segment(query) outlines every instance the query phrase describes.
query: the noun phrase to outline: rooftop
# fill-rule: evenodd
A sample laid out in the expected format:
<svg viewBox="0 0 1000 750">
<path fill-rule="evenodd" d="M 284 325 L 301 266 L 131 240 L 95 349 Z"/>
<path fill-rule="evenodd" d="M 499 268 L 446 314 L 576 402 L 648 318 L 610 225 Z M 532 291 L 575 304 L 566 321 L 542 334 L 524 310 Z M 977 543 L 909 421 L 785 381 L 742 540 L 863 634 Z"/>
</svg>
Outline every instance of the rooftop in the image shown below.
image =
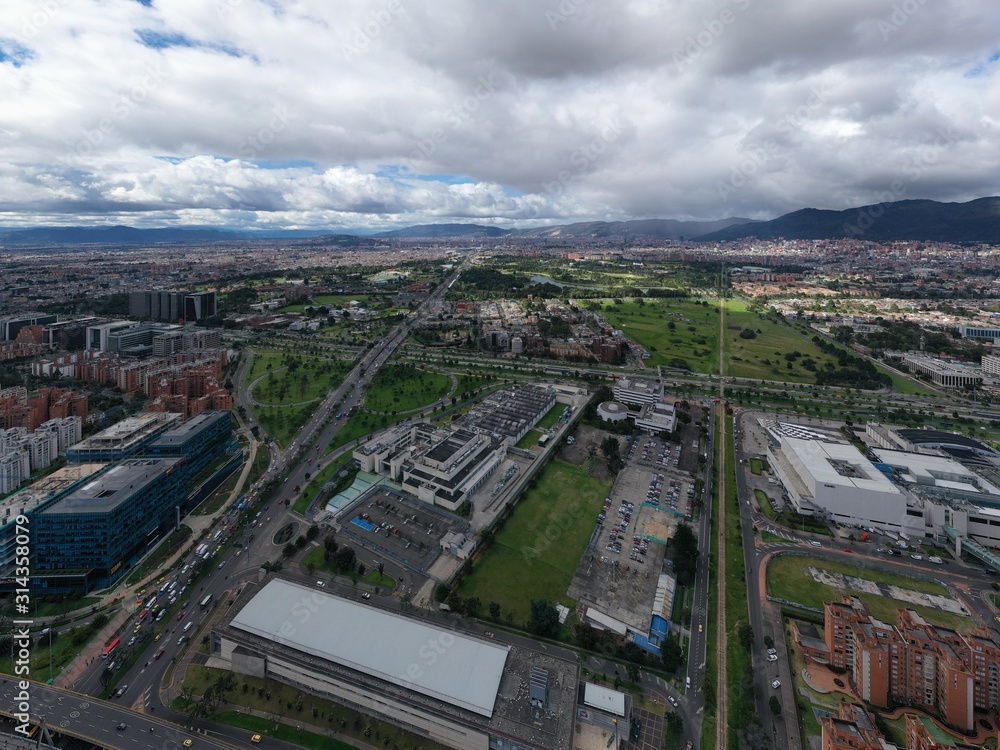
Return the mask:
<svg viewBox="0 0 1000 750">
<path fill-rule="evenodd" d="M 161 448 L 180 447 L 195 434 L 213 424 L 224 420 L 231 421 L 231 414 L 227 411 L 204 411 L 183 423 L 169 429 L 161 434 L 150 444 L 150 448 L 156 447 Z"/>
<path fill-rule="evenodd" d="M 115 464 L 92 481 L 68 493 L 43 510 L 42 514 L 99 513 L 108 512 L 163 475 L 170 472 L 186 460 L 181 457 L 131 459 Z"/>
<path fill-rule="evenodd" d="M 788 452 L 816 483 L 821 484 L 898 495 L 901 491 L 887 478 L 859 451 L 854 446 L 844 443 L 831 443 L 786 436 L 782 436 L 781 440 Z"/>
<path fill-rule="evenodd" d="M 294 649 L 312 654 L 396 685 L 474 712 L 486 717 L 492 716 L 509 650 L 507 646 L 486 642 L 415 620 L 279 579 L 273 579 L 232 620 L 233 627 Z M 305 601 L 312 616 L 304 618 L 298 615 L 306 612 Z"/>
</svg>

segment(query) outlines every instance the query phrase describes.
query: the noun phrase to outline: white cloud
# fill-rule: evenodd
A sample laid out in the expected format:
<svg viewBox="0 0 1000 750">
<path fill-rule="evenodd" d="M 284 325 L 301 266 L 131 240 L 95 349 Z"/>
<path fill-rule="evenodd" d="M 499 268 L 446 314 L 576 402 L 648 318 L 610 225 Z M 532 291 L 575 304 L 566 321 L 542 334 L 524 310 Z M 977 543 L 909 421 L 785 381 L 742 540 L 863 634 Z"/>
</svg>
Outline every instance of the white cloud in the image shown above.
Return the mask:
<svg viewBox="0 0 1000 750">
<path fill-rule="evenodd" d="M 392 226 L 425 221 L 471 220 L 511 225 L 588 218 L 770 216 L 804 206 L 839 208 L 873 201 L 892 181 L 921 167 L 905 196 L 957 200 L 997 193 L 1000 154 L 995 147 L 1000 104 L 994 64 L 1000 21 L 988 0 L 841 0 L 641 0 L 606 4 L 590 0 L 269 0 L 172 0 L 151 5 L 103 0 L 13 0 L 0 6 L 0 84 L 0 224 L 106 222 L 318 227 Z"/>
</svg>

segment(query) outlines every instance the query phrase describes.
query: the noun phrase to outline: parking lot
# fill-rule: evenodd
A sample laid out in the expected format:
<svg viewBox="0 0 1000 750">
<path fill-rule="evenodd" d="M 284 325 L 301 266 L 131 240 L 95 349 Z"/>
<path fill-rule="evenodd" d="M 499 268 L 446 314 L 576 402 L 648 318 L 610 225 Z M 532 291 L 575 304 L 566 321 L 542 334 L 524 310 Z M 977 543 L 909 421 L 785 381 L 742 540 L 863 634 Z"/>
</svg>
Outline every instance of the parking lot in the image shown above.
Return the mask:
<svg viewBox="0 0 1000 750">
<path fill-rule="evenodd" d="M 338 523 L 343 531 L 369 550 L 392 558 L 422 573 L 440 554 L 440 539 L 449 532 L 468 533 L 468 523 L 460 517 L 421 502 L 406 495 L 383 487 L 379 487 L 365 494 L 338 514 Z"/>
</svg>

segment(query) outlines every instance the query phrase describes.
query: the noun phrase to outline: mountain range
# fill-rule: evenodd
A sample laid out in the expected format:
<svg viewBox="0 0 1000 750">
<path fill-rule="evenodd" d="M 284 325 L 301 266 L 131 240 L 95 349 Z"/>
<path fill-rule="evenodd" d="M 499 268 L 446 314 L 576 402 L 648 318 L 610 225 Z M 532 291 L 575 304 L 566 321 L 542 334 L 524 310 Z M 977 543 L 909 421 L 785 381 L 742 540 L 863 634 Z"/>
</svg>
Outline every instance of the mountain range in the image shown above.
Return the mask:
<svg viewBox="0 0 1000 750">
<path fill-rule="evenodd" d="M 457 223 L 421 225 L 374 234 L 362 231 L 342 231 L 334 235 L 315 230 L 282 230 L 266 232 L 176 228 L 142 229 L 125 226 L 99 227 L 42 227 L 26 229 L 0 229 L 0 247 L 47 247 L 90 244 L 109 245 L 222 243 L 270 239 L 307 241 L 319 245 L 366 246 L 385 239 L 456 239 L 483 240 L 503 238 L 533 238 L 554 240 L 687 240 L 713 242 L 753 239 L 813 240 L 851 238 L 884 241 L 900 240 L 1000 244 L 1000 197 L 986 197 L 963 203 L 945 203 L 928 200 L 907 200 L 869 205 L 842 211 L 804 208 L 765 222 L 736 217 L 713 221 L 685 221 L 654 219 L 609 222 L 599 221 L 520 229 Z"/>
</svg>

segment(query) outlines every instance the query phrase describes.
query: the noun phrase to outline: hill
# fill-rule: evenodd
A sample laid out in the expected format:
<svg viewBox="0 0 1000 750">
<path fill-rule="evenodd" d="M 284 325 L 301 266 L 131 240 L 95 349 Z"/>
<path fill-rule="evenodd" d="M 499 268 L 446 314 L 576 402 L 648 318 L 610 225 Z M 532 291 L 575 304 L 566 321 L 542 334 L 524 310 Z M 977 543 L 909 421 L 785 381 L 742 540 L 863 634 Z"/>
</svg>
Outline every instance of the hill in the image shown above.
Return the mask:
<svg viewBox="0 0 1000 750">
<path fill-rule="evenodd" d="M 747 225 L 733 226 L 695 237 L 699 241 L 732 241 L 746 238 L 767 239 L 826 239 L 853 238 L 877 241 L 895 241 L 900 240 L 945 242 L 1000 243 L 1000 197 L 987 197 L 963 203 L 945 203 L 928 200 L 908 200 L 876 204 L 840 211 L 809 208 L 796 211 L 771 220 Z"/>
</svg>

